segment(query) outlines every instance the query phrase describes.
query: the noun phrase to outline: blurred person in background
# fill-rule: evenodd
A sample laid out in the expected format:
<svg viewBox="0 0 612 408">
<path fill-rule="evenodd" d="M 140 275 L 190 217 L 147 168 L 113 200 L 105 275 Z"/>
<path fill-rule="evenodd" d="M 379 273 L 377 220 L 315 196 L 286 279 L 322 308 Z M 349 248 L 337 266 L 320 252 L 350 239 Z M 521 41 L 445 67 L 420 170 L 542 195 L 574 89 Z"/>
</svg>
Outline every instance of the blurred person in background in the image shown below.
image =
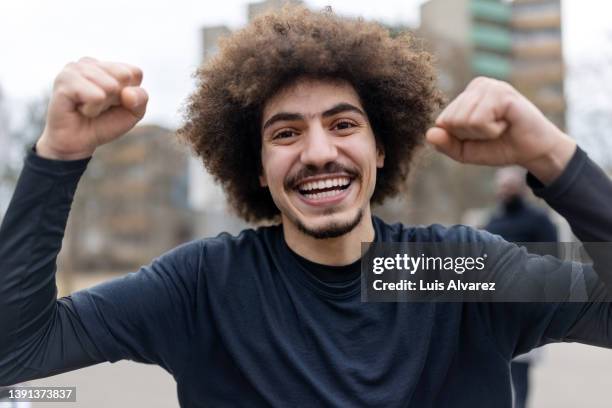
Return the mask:
<svg viewBox="0 0 612 408">
<path fill-rule="evenodd" d="M 179 132 L 222 186 L 234 210 L 249 222 L 276 221 L 276 225 L 189 242 L 159 257 L 136 272 L 56 300 L 54 279 L 56 258 L 77 184 L 96 148 L 120 137 L 143 117 L 148 97 L 141 85 L 142 71 L 127 64 L 84 58 L 65 67 L 55 81 L 45 130 L 28 156 L 0 234 L 0 385 L 51 375 L 106 361 L 126 359 L 159 365 L 175 377 L 180 406 L 237 406 L 508 407 L 511 403 L 510 359 L 548 342 L 569 340 L 612 347 L 612 310 L 604 281 L 612 282 L 609 272 L 586 267 L 581 272 L 591 303 L 361 302 L 361 242 L 482 242 L 488 245 L 503 277 L 507 267 L 523 268 L 530 278 L 542 274 L 537 265 L 552 265 L 549 260 L 532 257 L 495 235 L 465 227 L 391 225 L 371 215 L 371 205 L 397 194 L 407 175 L 414 151 L 426 141 L 459 162 L 501 166 L 518 164 L 530 171 L 530 187 L 569 220 L 581 240 L 612 241 L 612 183 L 581 149 L 510 85 L 487 77 L 474 80 L 432 123 L 441 101 L 429 55 L 416 47 L 409 35 L 394 37 L 378 24 L 295 7 L 264 15 L 223 41 L 218 55 L 198 70 L 199 85 L 188 102 L 185 124 Z"/>
<path fill-rule="evenodd" d="M 525 182 L 525 171 L 518 167 L 508 167 L 498 170 L 495 174 L 496 197 L 498 201 L 498 207 L 484 228 L 488 231 L 501 236 L 506 240 L 512 242 L 557 242 L 557 229 L 545 211 L 529 203 L 526 197 L 527 189 Z"/>
<path fill-rule="evenodd" d="M 527 188 L 525 181 L 525 173 L 520 167 L 507 167 L 498 170 L 495 174 L 496 197 L 499 203 L 498 208 L 484 228 L 491 233 L 499 235 L 509 242 L 527 243 L 557 242 L 557 229 L 546 213 L 528 202 L 526 198 Z M 511 369 L 514 392 L 514 408 L 526 408 L 529 392 L 529 371 L 531 366 L 541 358 L 542 349 L 535 349 L 512 360 Z"/>
</svg>

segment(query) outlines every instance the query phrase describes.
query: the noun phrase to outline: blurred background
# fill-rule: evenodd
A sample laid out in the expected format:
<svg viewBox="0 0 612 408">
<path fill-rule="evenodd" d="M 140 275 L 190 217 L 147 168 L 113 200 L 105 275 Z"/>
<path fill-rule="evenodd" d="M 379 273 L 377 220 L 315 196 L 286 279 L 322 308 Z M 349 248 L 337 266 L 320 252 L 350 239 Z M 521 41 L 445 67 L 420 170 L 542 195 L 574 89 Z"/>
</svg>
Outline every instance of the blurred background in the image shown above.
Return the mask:
<svg viewBox="0 0 612 408">
<path fill-rule="evenodd" d="M 144 69 L 144 85 L 150 96 L 147 115 L 130 134 L 98 150 L 78 188 L 59 260 L 58 285 L 61 296 L 136 269 L 181 242 L 249 227 L 231 214 L 220 190 L 188 151 L 176 142 L 173 132 L 181 123 L 183 103 L 194 87 L 193 73 L 200 64 L 216 52 L 219 38 L 232 32 L 263 11 L 282 6 L 284 0 L 206 2 L 191 0 L 159 2 L 108 0 L 103 2 L 16 0 L 0 3 L 0 220 L 7 208 L 26 150 L 41 133 L 53 79 L 65 64 L 85 56 L 131 63 Z M 405 30 L 415 33 L 418 43 L 435 55 L 440 87 L 450 100 L 460 92 L 474 76 L 483 75 L 507 80 L 537 105 L 558 126 L 572 136 L 609 174 L 612 170 L 612 5 L 602 0 L 427 0 L 308 0 L 303 3 L 314 10 L 330 5 L 336 13 L 379 21 L 396 34 Z M 482 227 L 497 208 L 492 168 L 459 165 L 425 149 L 407 184 L 405 194 L 374 211 L 388 222 L 400 221 L 408 224 L 459 223 Z M 531 407 L 610 407 L 609 390 L 612 385 L 612 351 L 566 344 L 549 346 L 541 362 L 533 367 Z M 71 407 L 142 406 L 161 407 L 178 406 L 173 379 L 159 368 L 123 362 L 101 365 L 39 381 L 32 384 L 77 386 L 78 402 Z M 528 201 L 548 212 L 564 242 L 574 239 L 565 221 L 531 196 Z"/>
</svg>

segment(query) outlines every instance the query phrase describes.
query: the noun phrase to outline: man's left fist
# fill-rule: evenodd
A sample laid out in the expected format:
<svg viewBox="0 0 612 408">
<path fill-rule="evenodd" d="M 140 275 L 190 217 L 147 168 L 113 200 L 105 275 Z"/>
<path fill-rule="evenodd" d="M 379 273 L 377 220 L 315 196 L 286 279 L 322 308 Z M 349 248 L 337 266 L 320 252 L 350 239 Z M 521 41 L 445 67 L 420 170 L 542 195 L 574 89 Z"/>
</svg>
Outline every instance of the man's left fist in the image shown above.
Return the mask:
<svg viewBox="0 0 612 408">
<path fill-rule="evenodd" d="M 435 125 L 427 133 L 427 140 L 438 150 L 459 162 L 494 166 L 519 165 L 524 167 L 545 184 L 552 182 L 561 173 L 574 153 L 576 146 L 575 142 L 552 123 L 528 100 L 507 83 L 490 78 L 478 77 L 470 82 L 466 89 L 444 109 L 437 119 Z"/>
</svg>

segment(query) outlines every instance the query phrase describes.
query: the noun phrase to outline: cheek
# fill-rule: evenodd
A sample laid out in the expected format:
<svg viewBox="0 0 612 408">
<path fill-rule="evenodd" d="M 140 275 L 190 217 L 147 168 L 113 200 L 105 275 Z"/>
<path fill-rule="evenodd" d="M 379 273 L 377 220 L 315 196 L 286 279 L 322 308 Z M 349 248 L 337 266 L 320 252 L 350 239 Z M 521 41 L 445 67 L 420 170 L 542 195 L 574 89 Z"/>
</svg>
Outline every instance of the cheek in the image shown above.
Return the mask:
<svg viewBox="0 0 612 408">
<path fill-rule="evenodd" d="M 352 156 L 354 161 L 359 164 L 360 167 L 362 167 L 362 171 L 370 172 L 370 170 L 375 171 L 379 160 L 379 156 L 374 142 L 370 140 L 361 140 L 360 143 L 354 144 L 346 151 L 350 151 L 354 154 Z"/>
<path fill-rule="evenodd" d="M 267 152 L 262 155 L 262 165 L 268 186 L 272 191 L 282 190 L 285 179 L 288 174 L 290 162 L 290 158 L 278 152 Z"/>
</svg>

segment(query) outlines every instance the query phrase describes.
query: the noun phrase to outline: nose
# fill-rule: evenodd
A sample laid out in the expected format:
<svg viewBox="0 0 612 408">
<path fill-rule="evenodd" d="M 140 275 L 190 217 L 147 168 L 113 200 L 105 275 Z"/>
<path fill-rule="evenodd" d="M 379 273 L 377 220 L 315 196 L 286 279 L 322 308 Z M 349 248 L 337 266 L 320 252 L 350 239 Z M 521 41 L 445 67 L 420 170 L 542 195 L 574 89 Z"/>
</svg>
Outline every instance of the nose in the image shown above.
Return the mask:
<svg viewBox="0 0 612 408">
<path fill-rule="evenodd" d="M 315 166 L 319 168 L 323 167 L 328 163 L 335 161 L 338 155 L 337 149 L 334 143 L 334 135 L 330 134 L 324 127 L 318 124 L 310 128 L 304 138 L 304 145 L 301 154 L 301 160 L 303 164 Z"/>
</svg>

